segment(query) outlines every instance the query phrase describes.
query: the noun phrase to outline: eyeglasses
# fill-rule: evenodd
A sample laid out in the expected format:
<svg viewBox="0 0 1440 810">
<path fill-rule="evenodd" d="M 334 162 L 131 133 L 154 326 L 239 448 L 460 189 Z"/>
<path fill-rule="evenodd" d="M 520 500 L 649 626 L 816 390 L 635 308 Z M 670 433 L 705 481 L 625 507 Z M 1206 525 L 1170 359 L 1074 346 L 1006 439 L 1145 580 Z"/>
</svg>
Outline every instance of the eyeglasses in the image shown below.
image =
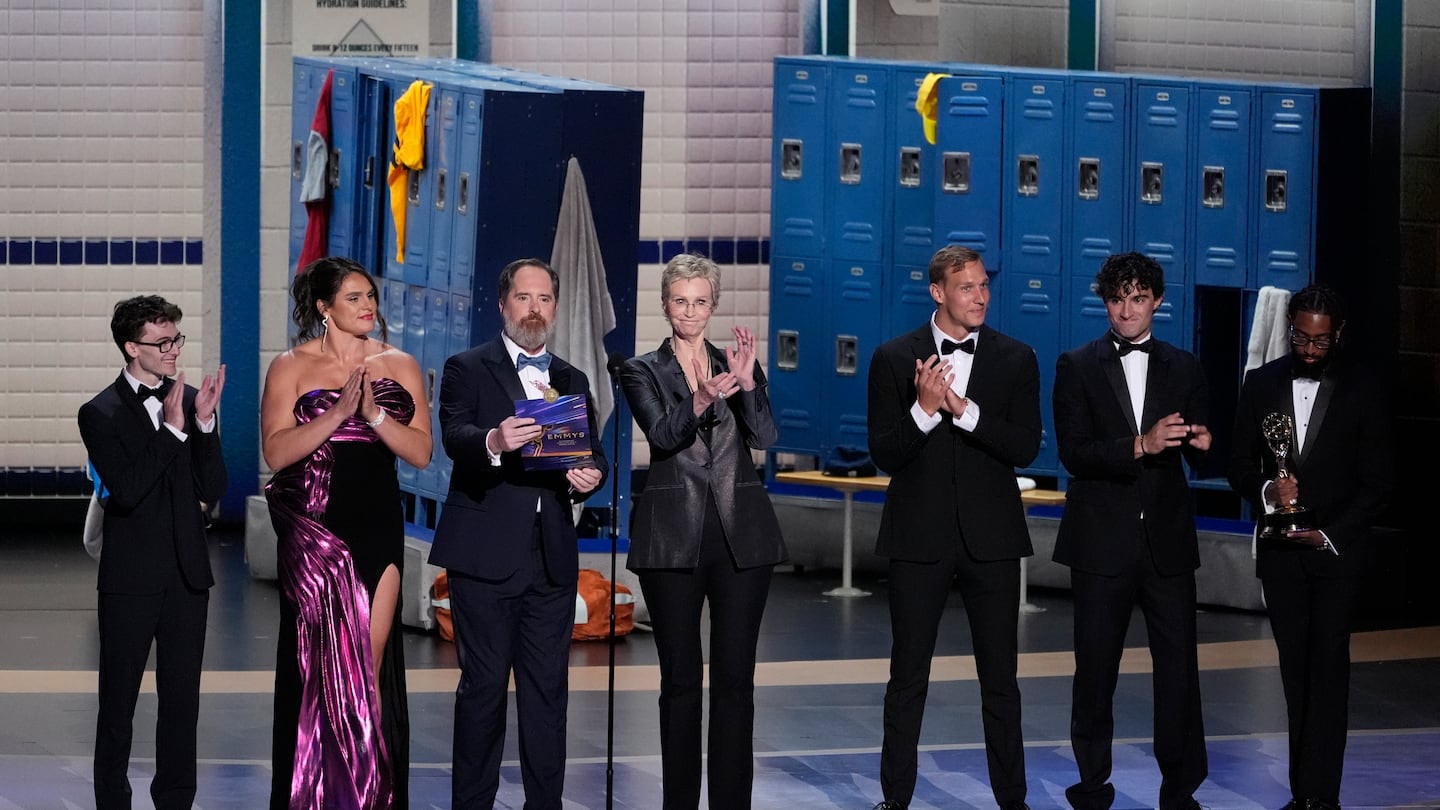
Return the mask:
<svg viewBox="0 0 1440 810">
<path fill-rule="evenodd" d="M 1312 345 L 1318 350 L 1325 351 L 1332 347 L 1334 338 L 1332 334 L 1327 334 L 1313 337 L 1303 334 L 1294 332 L 1292 328 L 1289 338 L 1290 344 L 1296 348 L 1303 348 L 1308 345 Z"/>
<path fill-rule="evenodd" d="M 700 298 L 692 300 L 679 297 L 673 297 L 668 300 L 668 303 L 671 307 L 682 311 L 693 307 L 698 311 L 708 311 L 712 309 L 714 303 L 710 300 L 705 298 Z"/>
<path fill-rule="evenodd" d="M 161 354 L 167 354 L 173 349 L 181 349 L 185 345 L 186 339 L 186 335 L 180 334 L 173 338 L 166 338 L 157 342 L 131 341 L 137 345 L 156 347 Z"/>
</svg>

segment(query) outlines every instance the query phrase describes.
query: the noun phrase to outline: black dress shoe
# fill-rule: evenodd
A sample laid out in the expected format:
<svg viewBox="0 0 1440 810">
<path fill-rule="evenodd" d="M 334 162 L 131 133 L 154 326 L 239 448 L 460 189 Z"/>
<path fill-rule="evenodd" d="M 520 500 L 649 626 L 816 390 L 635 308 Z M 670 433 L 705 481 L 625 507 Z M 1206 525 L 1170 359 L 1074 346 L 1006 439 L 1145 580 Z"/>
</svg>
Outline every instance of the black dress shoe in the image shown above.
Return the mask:
<svg viewBox="0 0 1440 810">
<path fill-rule="evenodd" d="M 883 800 L 874 806 L 873 810 L 905 810 L 904 806 L 896 802 L 888 800 Z"/>
</svg>

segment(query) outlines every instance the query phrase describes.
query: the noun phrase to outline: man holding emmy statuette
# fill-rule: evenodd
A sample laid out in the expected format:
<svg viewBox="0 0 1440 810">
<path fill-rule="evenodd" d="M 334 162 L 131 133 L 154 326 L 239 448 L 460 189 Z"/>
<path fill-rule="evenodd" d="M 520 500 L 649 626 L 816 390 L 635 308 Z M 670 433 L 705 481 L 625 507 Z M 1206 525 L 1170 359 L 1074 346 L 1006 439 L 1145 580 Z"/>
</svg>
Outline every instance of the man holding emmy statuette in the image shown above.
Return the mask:
<svg viewBox="0 0 1440 810">
<path fill-rule="evenodd" d="M 539 259 L 520 259 L 505 266 L 496 285 L 503 332 L 494 339 L 448 358 L 441 381 L 439 414 L 444 448 L 454 463 L 448 496 L 434 535 L 429 562 L 447 569 L 460 673 L 454 717 L 452 808 L 491 808 L 495 803 L 504 744 L 508 684 L 514 672 L 524 806 L 538 810 L 559 810 L 564 782 L 569 653 L 578 577 L 577 537 L 572 507 L 604 484 L 609 468 L 596 430 L 587 375 L 545 349 L 553 330 L 560 288 L 557 274 Z"/>
<path fill-rule="evenodd" d="M 1338 810 L 1348 722 L 1350 623 L 1361 579 L 1374 557 L 1372 527 L 1382 515 L 1393 487 L 1393 443 L 1387 383 L 1366 363 L 1343 352 L 1344 306 L 1337 294 L 1323 285 L 1310 285 L 1291 296 L 1288 306 L 1290 354 L 1248 372 L 1239 395 L 1228 481 L 1257 513 L 1257 566 L 1277 651 L 1288 715 L 1290 800 L 1284 810 Z"/>
</svg>

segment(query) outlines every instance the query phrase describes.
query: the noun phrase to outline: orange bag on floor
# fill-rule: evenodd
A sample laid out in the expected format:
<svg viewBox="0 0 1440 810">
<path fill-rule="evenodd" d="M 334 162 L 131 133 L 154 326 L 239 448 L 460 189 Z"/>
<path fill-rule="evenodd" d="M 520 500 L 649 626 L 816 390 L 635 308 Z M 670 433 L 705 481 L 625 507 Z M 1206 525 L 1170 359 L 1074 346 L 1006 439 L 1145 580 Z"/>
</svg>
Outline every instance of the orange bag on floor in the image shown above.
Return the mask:
<svg viewBox="0 0 1440 810">
<path fill-rule="evenodd" d="M 448 576 L 446 571 L 442 570 L 437 576 L 431 590 L 431 595 L 437 629 L 442 639 L 454 642 L 453 622 L 449 605 Z"/>
<path fill-rule="evenodd" d="M 601 640 L 609 637 L 609 605 L 611 584 L 599 571 L 592 569 L 580 569 L 577 588 L 577 613 L 571 640 Z M 630 634 L 634 628 L 634 598 L 629 588 L 617 583 L 615 587 L 615 637 Z"/>
</svg>

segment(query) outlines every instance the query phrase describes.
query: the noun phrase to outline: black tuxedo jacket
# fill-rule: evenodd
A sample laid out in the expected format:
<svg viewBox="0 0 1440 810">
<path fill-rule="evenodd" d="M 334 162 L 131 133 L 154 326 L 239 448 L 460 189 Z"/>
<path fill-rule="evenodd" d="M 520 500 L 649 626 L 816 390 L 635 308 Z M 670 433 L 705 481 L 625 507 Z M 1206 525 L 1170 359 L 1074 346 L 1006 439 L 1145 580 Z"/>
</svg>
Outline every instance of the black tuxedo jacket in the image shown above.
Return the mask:
<svg viewBox="0 0 1440 810">
<path fill-rule="evenodd" d="M 1259 543 L 1257 565 L 1262 576 L 1273 566 L 1293 564 L 1297 558 L 1305 571 L 1318 576 L 1356 576 L 1362 574 L 1373 556 L 1371 529 L 1386 508 L 1394 483 L 1394 451 L 1388 390 L 1378 375 L 1338 354 L 1332 361 L 1318 389 L 1304 446 L 1291 449 L 1286 466 L 1297 478 L 1301 503 L 1310 509 L 1314 525 L 1326 533 L 1339 552 L 1338 556 L 1282 541 Z M 1273 411 L 1295 417 L 1288 355 L 1251 371 L 1246 376 L 1238 401 L 1228 479 L 1233 489 L 1250 503 L 1256 516 L 1265 513 L 1261 493 L 1265 481 L 1275 478 L 1278 465 L 1261 431 L 1262 420 Z"/>
<path fill-rule="evenodd" d="M 749 451 L 766 449 L 778 438 L 762 371 L 756 366 L 754 391 L 741 392 L 713 404 L 705 419 L 694 415 L 692 393 L 669 340 L 656 351 L 628 360 L 619 376 L 628 403 L 651 448 L 650 467 L 643 496 L 637 505 L 627 568 L 693 568 L 699 565 L 707 497 L 713 497 L 734 562 L 741 568 L 778 564 L 788 558 L 778 521 Z M 712 373 L 727 369 L 727 360 L 721 350 L 706 342 Z"/>
<path fill-rule="evenodd" d="M 928 322 L 923 327 L 878 346 L 872 358 L 868 378 L 868 443 L 875 465 L 892 476 L 883 509 L 876 551 L 878 555 L 917 563 L 940 560 L 959 538 L 973 558 L 982 561 L 1017 559 L 1033 553 L 1015 470 L 1031 463 L 1039 452 L 1042 431 L 1039 401 L 1040 379 L 1035 351 L 1027 345 L 986 326 L 981 326 L 966 394 L 981 408 L 976 430 L 970 433 L 955 426 L 946 412 L 938 426 L 926 435 L 915 423 L 909 411 L 916 400 L 915 363 L 937 353 Z"/>
<path fill-rule="evenodd" d="M 453 462 L 449 492 L 434 534 L 429 563 L 472 576 L 497 580 L 509 577 L 528 559 L 538 500 L 548 578 L 555 583 L 574 582 L 578 574 L 577 536 L 571 506 L 590 494 L 571 493 L 563 471 L 526 471 L 518 451 L 502 453 L 500 466 L 492 466 L 485 446 L 486 434 L 515 412 L 515 401 L 527 398 L 522 382 L 499 336 L 490 341 L 447 359 L 441 382 L 439 417 L 444 448 Z M 549 371 L 551 386 L 563 395 L 578 394 L 587 396 L 593 461 L 602 474 L 602 488 L 609 472 L 586 375 L 558 357 L 553 357 Z"/>
<path fill-rule="evenodd" d="M 1053 396 L 1054 418 L 1059 459 L 1071 476 L 1053 558 L 1057 562 L 1087 573 L 1111 576 L 1121 573 L 1142 554 L 1149 553 L 1158 572 L 1168 576 L 1199 568 L 1193 499 L 1182 458 L 1195 465 L 1203 455 L 1187 444 L 1138 459 L 1134 458 L 1134 440 L 1163 416 L 1178 411 L 1187 422 L 1209 426 L 1208 384 L 1196 356 L 1153 338 L 1140 424 L 1136 425 L 1122 364 L 1108 332 L 1100 338 L 1062 354 L 1057 362 Z"/>
<path fill-rule="evenodd" d="M 214 582 L 210 566 L 201 503 L 214 504 L 223 494 L 228 483 L 218 428 L 210 433 L 200 432 L 194 417 L 195 388 L 186 385 L 184 400 L 186 442 L 179 439 L 167 428 L 154 429 L 151 418 L 122 375 L 79 409 L 78 422 L 84 446 L 109 494 L 103 522 L 104 544 L 99 566 L 98 589 L 105 592 L 132 594 L 158 593 L 171 581 L 172 569 L 161 561 L 176 560 L 188 587 L 207 590 Z"/>
</svg>

